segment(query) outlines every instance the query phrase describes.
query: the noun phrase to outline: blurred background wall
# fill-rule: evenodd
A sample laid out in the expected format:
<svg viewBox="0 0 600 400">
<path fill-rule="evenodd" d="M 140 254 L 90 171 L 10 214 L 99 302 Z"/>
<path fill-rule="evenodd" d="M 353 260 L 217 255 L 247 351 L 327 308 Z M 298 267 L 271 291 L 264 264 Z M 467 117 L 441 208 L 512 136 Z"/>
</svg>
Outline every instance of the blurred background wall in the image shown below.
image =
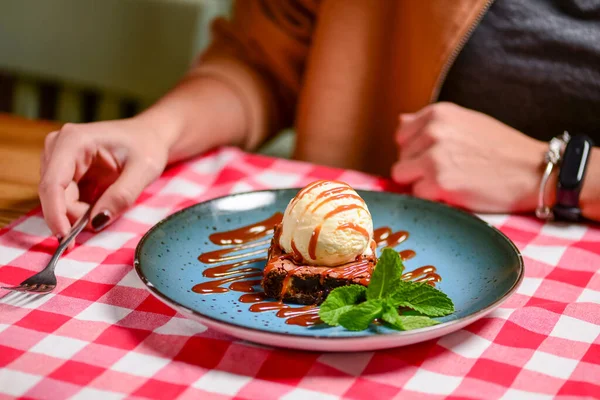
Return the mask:
<svg viewBox="0 0 600 400">
<path fill-rule="evenodd" d="M 221 16 L 229 16 L 233 0 L 0 0 L 0 113 L 5 112 L 32 119 L 43 119 L 64 122 L 87 122 L 128 117 L 144 109 L 174 85 L 209 42 L 211 20 Z M 291 157 L 295 140 L 294 130 L 284 130 L 257 149 L 260 153 L 281 157 Z"/>
<path fill-rule="evenodd" d="M 196 56 L 207 44 L 210 39 L 209 24 L 216 17 L 229 14 L 232 0 L 0 0 L 0 112 L 8 112 L 26 117 L 76 122 L 83 122 L 131 116 L 152 102 L 171 87 L 185 72 Z"/>
</svg>

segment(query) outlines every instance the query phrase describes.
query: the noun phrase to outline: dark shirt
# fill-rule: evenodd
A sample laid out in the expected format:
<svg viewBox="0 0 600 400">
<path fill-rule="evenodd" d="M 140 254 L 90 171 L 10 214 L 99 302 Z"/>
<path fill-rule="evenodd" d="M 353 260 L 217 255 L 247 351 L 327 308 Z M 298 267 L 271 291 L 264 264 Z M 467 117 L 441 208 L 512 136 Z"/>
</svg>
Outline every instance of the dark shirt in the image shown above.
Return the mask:
<svg viewBox="0 0 600 400">
<path fill-rule="evenodd" d="M 567 129 L 571 133 L 585 133 L 591 136 L 596 144 L 600 143 L 600 0 L 495 0 L 452 66 L 442 88 L 439 100 L 454 102 L 464 107 L 483 112 L 532 137 L 547 140 Z"/>
</svg>

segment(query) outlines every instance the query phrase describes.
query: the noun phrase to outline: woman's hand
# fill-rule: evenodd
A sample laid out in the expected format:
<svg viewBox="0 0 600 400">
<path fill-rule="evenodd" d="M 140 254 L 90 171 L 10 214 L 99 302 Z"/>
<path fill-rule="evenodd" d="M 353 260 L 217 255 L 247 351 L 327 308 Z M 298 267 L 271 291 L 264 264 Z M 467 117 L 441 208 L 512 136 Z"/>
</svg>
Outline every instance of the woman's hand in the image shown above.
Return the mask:
<svg viewBox="0 0 600 400">
<path fill-rule="evenodd" d="M 133 204 L 144 188 L 157 178 L 165 168 L 168 157 L 168 145 L 150 125 L 133 117 L 132 119 L 81 124 L 66 124 L 59 131 L 51 132 L 46 138 L 41 165 L 41 178 L 39 193 L 45 218 L 53 234 L 62 238 L 68 233 L 72 223 L 85 212 L 89 204 L 93 204 L 92 217 L 89 228 L 100 231 Z"/>
<path fill-rule="evenodd" d="M 398 184 L 411 186 L 414 196 L 445 202 L 477 212 L 508 212 L 531 211 L 536 207 L 545 144 L 529 137 L 502 123 L 484 114 L 463 108 L 451 103 L 437 103 L 424 108 L 415 114 L 400 115 L 400 125 L 396 137 L 399 148 L 399 161 L 392 167 L 392 177 Z"/>
</svg>

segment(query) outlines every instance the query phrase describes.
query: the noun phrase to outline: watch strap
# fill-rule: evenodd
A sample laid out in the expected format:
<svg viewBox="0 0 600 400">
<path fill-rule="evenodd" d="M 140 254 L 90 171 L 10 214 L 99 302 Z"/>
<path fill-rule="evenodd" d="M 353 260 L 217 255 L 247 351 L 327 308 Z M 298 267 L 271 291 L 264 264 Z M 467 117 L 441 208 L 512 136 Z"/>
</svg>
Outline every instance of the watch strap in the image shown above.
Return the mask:
<svg viewBox="0 0 600 400">
<path fill-rule="evenodd" d="M 594 143 L 587 135 L 572 135 L 565 149 L 561 160 L 556 191 L 556 202 L 553 208 L 553 212 L 555 220 L 574 221 L 580 221 L 582 217 L 579 201 L 580 194 L 582 189 L 589 160 Z"/>
</svg>

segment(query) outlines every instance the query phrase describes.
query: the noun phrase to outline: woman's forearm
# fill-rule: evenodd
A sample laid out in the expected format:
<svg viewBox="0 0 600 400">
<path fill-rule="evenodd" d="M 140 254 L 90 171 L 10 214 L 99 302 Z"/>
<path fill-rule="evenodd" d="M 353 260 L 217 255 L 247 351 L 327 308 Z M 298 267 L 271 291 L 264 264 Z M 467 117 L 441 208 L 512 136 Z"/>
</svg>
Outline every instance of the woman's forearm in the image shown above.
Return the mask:
<svg viewBox="0 0 600 400">
<path fill-rule="evenodd" d="M 211 148 L 223 145 L 242 145 L 245 139 L 247 127 L 243 104 L 234 91 L 226 84 L 213 78 L 202 76 L 192 76 L 183 80 L 173 89 L 149 108 L 134 118 L 145 122 L 159 136 L 161 140 L 169 149 L 169 164 L 201 153 Z"/>
</svg>

